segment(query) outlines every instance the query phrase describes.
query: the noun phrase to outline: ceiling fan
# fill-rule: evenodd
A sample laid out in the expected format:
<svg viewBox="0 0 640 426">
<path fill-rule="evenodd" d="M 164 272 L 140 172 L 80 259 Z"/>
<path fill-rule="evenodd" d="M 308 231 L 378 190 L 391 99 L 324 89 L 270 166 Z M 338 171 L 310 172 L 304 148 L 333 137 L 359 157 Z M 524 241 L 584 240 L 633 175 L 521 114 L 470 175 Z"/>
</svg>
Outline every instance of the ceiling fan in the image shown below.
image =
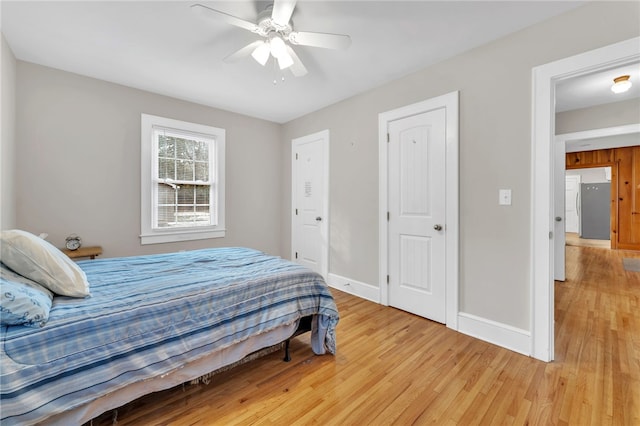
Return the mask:
<svg viewBox="0 0 640 426">
<path fill-rule="evenodd" d="M 291 19 L 297 0 L 274 0 L 273 4 L 268 6 L 257 16 L 257 24 L 237 17 L 201 4 L 195 4 L 190 7 L 205 16 L 214 19 L 222 20 L 230 24 L 250 31 L 262 37 L 224 58 L 224 62 L 235 62 L 250 55 L 259 63 L 264 66 L 271 56 L 276 60 L 281 70 L 289 69 L 296 78 L 307 74 L 307 70 L 293 49 L 290 45 L 310 46 L 331 49 L 347 49 L 351 43 L 351 38 L 347 35 L 312 32 L 294 31 Z"/>
</svg>

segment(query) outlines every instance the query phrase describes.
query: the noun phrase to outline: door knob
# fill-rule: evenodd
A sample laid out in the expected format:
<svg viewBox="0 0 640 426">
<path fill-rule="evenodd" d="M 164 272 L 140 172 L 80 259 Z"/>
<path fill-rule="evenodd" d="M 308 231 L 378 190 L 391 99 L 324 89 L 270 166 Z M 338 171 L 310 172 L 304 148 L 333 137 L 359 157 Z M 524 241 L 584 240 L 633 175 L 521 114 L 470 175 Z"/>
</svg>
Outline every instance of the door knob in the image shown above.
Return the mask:
<svg viewBox="0 0 640 426">
<path fill-rule="evenodd" d="M 442 226 L 438 224 L 437 224 L 433 226 L 434 230 L 439 231 L 440 231 L 442 230 Z"/>
<path fill-rule="evenodd" d="M 319 222 L 320 221 L 322 221 L 322 218 L 319 216 L 314 219 Z"/>
<path fill-rule="evenodd" d="M 562 217 L 558 216 L 556 218 L 555 216 L 555 220 L 556 222 L 560 222 L 562 221 Z"/>
</svg>

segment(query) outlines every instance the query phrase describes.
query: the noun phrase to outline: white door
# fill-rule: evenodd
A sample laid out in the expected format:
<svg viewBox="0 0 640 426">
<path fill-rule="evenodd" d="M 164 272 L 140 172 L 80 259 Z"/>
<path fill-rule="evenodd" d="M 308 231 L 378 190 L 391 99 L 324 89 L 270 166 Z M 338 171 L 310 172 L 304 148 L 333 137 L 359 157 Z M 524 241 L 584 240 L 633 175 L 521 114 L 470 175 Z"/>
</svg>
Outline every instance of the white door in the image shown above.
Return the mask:
<svg viewBox="0 0 640 426">
<path fill-rule="evenodd" d="M 389 217 L 388 231 L 389 263 L 389 304 L 393 306 L 442 323 L 446 322 L 445 295 L 446 288 L 445 281 L 445 174 L 446 110 L 442 108 L 389 122 L 388 128 L 389 137 L 388 150 L 388 195 Z"/>
<path fill-rule="evenodd" d="M 553 191 L 554 195 L 553 218 L 553 240 L 554 262 L 553 272 L 554 280 L 561 281 L 565 281 L 565 246 L 566 242 L 565 227 L 565 193 L 566 159 L 566 142 L 562 139 L 556 139 L 553 146 L 554 151 L 553 172 Z"/>
<path fill-rule="evenodd" d="M 581 180 L 581 175 L 567 175 L 565 179 L 565 232 L 579 233 L 578 201 L 579 187 Z"/>
<path fill-rule="evenodd" d="M 310 268 L 327 278 L 328 266 L 328 164 L 329 132 L 326 130 L 318 133 L 295 139 L 292 142 L 292 259 L 297 262 Z"/>
</svg>

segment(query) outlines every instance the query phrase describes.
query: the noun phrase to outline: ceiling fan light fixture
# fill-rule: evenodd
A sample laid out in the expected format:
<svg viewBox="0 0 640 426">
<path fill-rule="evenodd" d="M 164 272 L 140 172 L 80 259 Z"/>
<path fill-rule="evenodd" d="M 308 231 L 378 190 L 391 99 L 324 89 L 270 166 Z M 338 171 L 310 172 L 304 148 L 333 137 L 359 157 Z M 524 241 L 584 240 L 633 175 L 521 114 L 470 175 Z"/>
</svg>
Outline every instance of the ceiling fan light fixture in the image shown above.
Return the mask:
<svg viewBox="0 0 640 426">
<path fill-rule="evenodd" d="M 294 62 L 290 55 L 286 52 L 286 51 L 277 58 L 280 70 L 283 70 L 293 65 Z"/>
<path fill-rule="evenodd" d="M 270 48 L 269 43 L 265 42 L 260 45 L 252 52 L 251 56 L 260 64 L 264 66 L 268 60 L 270 53 L 271 49 Z"/>
<path fill-rule="evenodd" d="M 279 58 L 287 53 L 286 50 L 286 45 L 283 39 L 278 35 L 276 34 L 271 37 L 269 42 L 271 55 L 275 58 Z"/>
<path fill-rule="evenodd" d="M 617 94 L 619 93 L 623 93 L 627 91 L 631 88 L 632 84 L 630 80 L 630 75 L 624 75 L 613 79 L 614 83 L 611 87 L 611 91 Z"/>
</svg>

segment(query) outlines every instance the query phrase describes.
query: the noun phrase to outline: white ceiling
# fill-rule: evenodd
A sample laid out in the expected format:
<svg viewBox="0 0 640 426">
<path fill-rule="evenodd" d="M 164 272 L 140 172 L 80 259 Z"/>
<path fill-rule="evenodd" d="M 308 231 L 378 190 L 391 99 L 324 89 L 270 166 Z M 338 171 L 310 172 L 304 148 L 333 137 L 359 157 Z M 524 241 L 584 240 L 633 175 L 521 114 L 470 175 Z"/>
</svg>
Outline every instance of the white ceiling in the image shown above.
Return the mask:
<svg viewBox="0 0 640 426">
<path fill-rule="evenodd" d="M 568 79 L 560 82 L 556 85 L 556 111 L 560 112 L 615 102 L 623 101 L 633 99 L 640 99 L 640 64 L 636 63 Z M 613 79 L 623 75 L 630 75 L 630 79 L 632 86 L 627 92 L 616 94 L 610 90 L 613 83 Z"/>
<path fill-rule="evenodd" d="M 9 45 L 18 59 L 227 110 L 282 123 L 383 84 L 576 7 L 585 2 L 519 1 L 407 1 L 299 1 L 292 17 L 294 30 L 349 34 L 352 39 L 352 46 L 345 52 L 298 46 L 294 49 L 310 72 L 307 76 L 296 78 L 285 70 L 285 81 L 274 85 L 271 80 L 282 77 L 269 64 L 263 68 L 250 57 L 236 64 L 222 63 L 223 58 L 257 38 L 252 33 L 219 21 L 206 20 L 191 11 L 190 6 L 198 1 L 46 1 L 42 2 L 3 0 L 0 7 L 2 30 Z M 222 2 L 197 0 L 209 6 L 252 22 L 268 2 L 240 1 Z"/>
</svg>

